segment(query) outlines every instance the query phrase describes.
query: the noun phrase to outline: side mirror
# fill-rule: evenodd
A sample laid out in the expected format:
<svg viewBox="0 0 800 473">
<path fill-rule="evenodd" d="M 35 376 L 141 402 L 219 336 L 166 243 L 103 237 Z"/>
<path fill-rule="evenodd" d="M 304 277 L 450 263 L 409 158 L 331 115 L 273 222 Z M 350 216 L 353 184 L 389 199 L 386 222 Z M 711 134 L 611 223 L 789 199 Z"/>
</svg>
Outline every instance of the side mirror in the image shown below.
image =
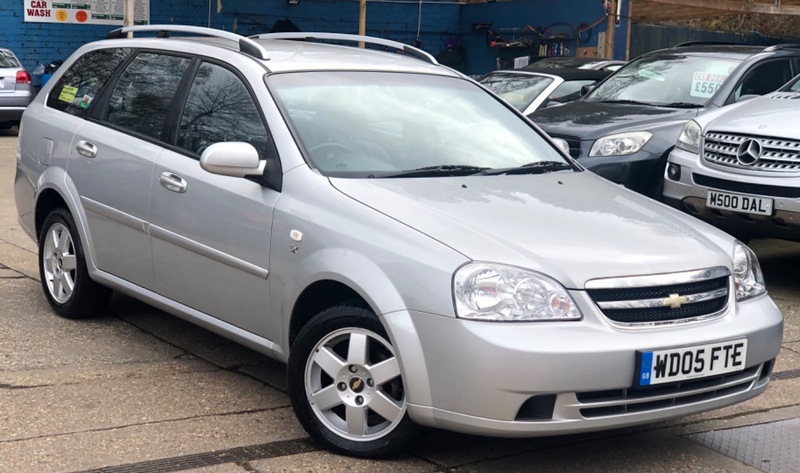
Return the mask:
<svg viewBox="0 0 800 473">
<path fill-rule="evenodd" d="M 585 85 L 581 87 L 580 93 L 581 97 L 582 97 L 588 94 L 595 89 L 596 85 Z"/>
<path fill-rule="evenodd" d="M 563 151 L 566 155 L 570 156 L 570 150 L 568 142 L 563 139 L 559 138 L 555 138 L 551 137 L 551 139 L 558 148 Z"/>
<path fill-rule="evenodd" d="M 266 161 L 260 161 L 258 151 L 251 144 L 244 142 L 219 142 L 211 145 L 204 150 L 200 158 L 200 166 L 205 170 L 210 173 L 234 177 L 244 177 L 250 175 L 262 174 L 266 165 Z"/>
</svg>

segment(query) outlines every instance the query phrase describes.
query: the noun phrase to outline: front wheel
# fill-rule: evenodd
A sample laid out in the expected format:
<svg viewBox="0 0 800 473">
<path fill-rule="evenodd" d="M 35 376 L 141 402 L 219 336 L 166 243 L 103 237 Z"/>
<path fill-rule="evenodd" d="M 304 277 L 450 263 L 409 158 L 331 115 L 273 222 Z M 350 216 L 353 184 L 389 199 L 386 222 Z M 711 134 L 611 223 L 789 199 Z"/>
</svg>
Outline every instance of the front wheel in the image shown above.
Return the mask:
<svg viewBox="0 0 800 473">
<path fill-rule="evenodd" d="M 290 398 L 297 417 L 311 437 L 326 448 L 336 452 L 366 458 L 383 457 L 400 452 L 408 446 L 415 436 L 417 430 L 407 413 L 407 401 L 399 364 L 393 348 L 382 325 L 374 314 L 368 310 L 358 306 L 336 306 L 322 312 L 313 318 L 300 332 L 290 354 L 288 369 Z"/>
<path fill-rule="evenodd" d="M 46 297 L 52 309 L 60 316 L 73 319 L 93 317 L 98 314 L 106 307 L 111 293 L 109 289 L 91 280 L 88 274 L 83 250 L 73 217 L 68 211 L 62 208 L 56 208 L 46 217 L 39 238 L 39 270 L 41 283 Z"/>
</svg>

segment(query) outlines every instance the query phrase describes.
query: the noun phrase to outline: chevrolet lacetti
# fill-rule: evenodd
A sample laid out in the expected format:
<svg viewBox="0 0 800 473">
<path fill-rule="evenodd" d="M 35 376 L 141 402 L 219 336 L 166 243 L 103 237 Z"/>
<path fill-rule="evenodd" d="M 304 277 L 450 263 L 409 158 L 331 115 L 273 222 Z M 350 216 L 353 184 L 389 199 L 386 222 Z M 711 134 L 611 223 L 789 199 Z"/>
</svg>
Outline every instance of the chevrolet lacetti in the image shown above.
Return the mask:
<svg viewBox="0 0 800 473">
<path fill-rule="evenodd" d="M 526 118 L 477 83 L 445 67 L 423 51 L 389 40 L 338 34 L 277 34 L 248 37 L 205 28 L 155 25 L 126 28 L 79 49 L 61 67 L 24 114 L 19 141 L 15 190 L 20 223 L 38 243 L 42 291 L 56 314 L 71 319 L 101 314 L 112 290 L 127 294 L 287 363 L 289 394 L 299 420 L 315 441 L 332 450 L 363 457 L 385 456 L 405 448 L 422 425 L 481 435 L 517 437 L 577 433 L 652 422 L 713 409 L 750 399 L 766 390 L 782 338 L 783 316 L 767 295 L 757 258 L 746 245 L 690 216 L 643 197 L 584 170 Z"/>
</svg>

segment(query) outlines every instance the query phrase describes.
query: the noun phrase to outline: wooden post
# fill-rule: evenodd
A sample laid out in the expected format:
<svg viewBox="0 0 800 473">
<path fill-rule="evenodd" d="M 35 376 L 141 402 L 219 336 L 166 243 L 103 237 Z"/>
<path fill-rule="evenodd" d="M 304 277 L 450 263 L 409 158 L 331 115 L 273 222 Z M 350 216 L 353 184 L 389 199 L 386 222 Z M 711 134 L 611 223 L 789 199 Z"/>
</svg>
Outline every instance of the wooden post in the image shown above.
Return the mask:
<svg viewBox="0 0 800 473">
<path fill-rule="evenodd" d="M 123 20 L 123 26 L 134 26 L 134 14 L 135 10 L 134 5 L 135 0 L 125 0 Z M 127 32 L 128 37 L 132 37 L 134 35 L 130 32 Z"/>
<path fill-rule="evenodd" d="M 615 34 L 615 30 L 616 10 L 616 6 L 617 0 L 610 0 L 610 11 L 608 17 L 607 28 L 605 42 L 605 47 L 606 59 L 613 59 L 614 56 L 613 53 Z"/>
<path fill-rule="evenodd" d="M 633 4 L 633 0 L 629 0 L 628 8 L 627 29 L 626 48 L 624 60 L 629 61 L 630 59 L 630 51 L 632 36 L 632 30 Z"/>
<path fill-rule="evenodd" d="M 366 18 L 367 0 L 360 0 L 359 28 L 359 35 L 366 35 Z M 365 45 L 364 42 L 359 42 L 359 47 L 364 49 Z"/>
</svg>

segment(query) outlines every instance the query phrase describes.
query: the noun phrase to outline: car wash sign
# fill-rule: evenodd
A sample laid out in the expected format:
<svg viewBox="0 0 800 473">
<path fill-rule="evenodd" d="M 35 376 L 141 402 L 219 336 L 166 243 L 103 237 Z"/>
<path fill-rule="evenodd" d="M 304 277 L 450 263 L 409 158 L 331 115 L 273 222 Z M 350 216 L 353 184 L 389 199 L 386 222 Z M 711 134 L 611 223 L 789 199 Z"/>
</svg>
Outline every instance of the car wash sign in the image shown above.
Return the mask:
<svg viewBox="0 0 800 473">
<path fill-rule="evenodd" d="M 71 1 L 57 0 L 53 1 L 47 0 L 24 0 L 24 21 L 31 22 L 119 25 L 123 24 L 126 0 L 93 0 Z M 134 24 L 147 24 L 149 20 L 149 0 L 134 0 Z"/>
</svg>

